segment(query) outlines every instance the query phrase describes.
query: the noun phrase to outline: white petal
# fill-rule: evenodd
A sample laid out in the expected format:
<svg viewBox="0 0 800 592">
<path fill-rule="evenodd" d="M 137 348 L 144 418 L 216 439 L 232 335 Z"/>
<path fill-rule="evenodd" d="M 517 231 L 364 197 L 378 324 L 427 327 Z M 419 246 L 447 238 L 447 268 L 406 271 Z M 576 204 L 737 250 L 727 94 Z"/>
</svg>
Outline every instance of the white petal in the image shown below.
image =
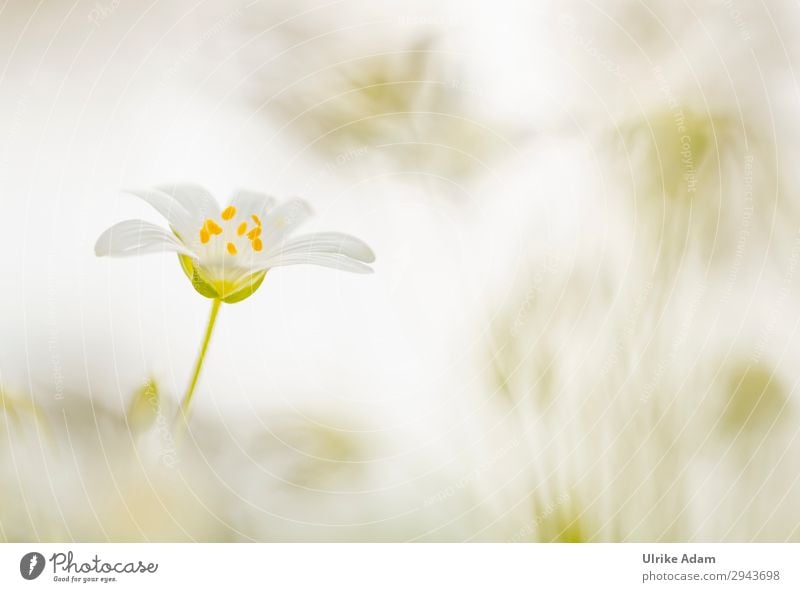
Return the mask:
<svg viewBox="0 0 800 592">
<path fill-rule="evenodd" d="M 247 217 L 254 214 L 263 220 L 268 212 L 274 208 L 277 202 L 274 198 L 266 194 L 240 189 L 231 201 L 231 205 L 235 206 L 240 217 Z"/>
<path fill-rule="evenodd" d="M 195 254 L 178 240 L 172 233 L 157 225 L 141 220 L 127 220 L 114 225 L 101 234 L 95 245 L 96 256 L 124 257 L 151 253 L 166 252 L 173 252 L 182 253 L 196 258 Z"/>
<path fill-rule="evenodd" d="M 185 183 L 159 185 L 156 189 L 172 197 L 179 202 L 194 221 L 196 225 L 206 219 L 219 217 L 220 211 L 220 207 L 216 200 L 210 192 L 204 188 L 198 185 Z"/>
<path fill-rule="evenodd" d="M 178 233 L 185 237 L 194 232 L 197 221 L 187 210 L 182 203 L 172 196 L 158 189 L 149 189 L 145 190 L 125 190 L 126 192 L 136 196 L 145 201 L 160 213 Z"/>
<path fill-rule="evenodd" d="M 270 211 L 263 220 L 263 228 L 262 239 L 267 247 L 273 246 L 281 243 L 283 239 L 313 215 L 311 208 L 306 202 L 298 198 L 294 198 L 277 206 Z"/>
<path fill-rule="evenodd" d="M 324 253 L 295 253 L 281 255 L 269 260 L 268 264 L 265 264 L 265 268 L 303 264 L 308 264 L 322 266 L 357 273 L 372 273 L 372 268 L 361 262 L 343 255 Z"/>
<path fill-rule="evenodd" d="M 367 263 L 374 262 L 375 256 L 371 248 L 363 241 L 353 236 L 337 232 L 322 232 L 311 234 L 303 235 L 289 239 L 282 244 L 275 247 L 274 251 L 269 254 L 270 258 L 291 254 L 332 254 L 341 255 Z"/>
</svg>

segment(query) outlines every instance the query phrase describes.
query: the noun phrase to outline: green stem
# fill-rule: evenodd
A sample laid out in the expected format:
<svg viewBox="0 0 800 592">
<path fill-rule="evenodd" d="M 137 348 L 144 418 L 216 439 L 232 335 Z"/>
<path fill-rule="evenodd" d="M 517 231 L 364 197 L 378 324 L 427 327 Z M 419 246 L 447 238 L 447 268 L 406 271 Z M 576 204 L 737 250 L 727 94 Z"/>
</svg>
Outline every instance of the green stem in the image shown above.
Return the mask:
<svg viewBox="0 0 800 592">
<path fill-rule="evenodd" d="M 188 414 L 193 395 L 197 384 L 208 347 L 212 334 L 216 319 L 221 303 L 221 299 L 214 299 L 201 348 L 195 365 L 194 372 L 186 392 L 181 402 L 180 409 L 179 418 L 183 418 L 184 423 L 188 423 Z"/>
</svg>

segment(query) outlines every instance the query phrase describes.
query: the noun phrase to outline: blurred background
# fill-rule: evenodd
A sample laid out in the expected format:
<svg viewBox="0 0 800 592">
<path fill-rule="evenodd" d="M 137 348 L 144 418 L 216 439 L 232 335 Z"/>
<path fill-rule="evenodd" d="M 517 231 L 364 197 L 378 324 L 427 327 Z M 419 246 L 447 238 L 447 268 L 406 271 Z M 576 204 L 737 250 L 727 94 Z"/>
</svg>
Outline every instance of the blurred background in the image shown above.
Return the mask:
<svg viewBox="0 0 800 592">
<path fill-rule="evenodd" d="M 71 2 L 6 0 L 0 9 L 0 541 L 800 541 L 800 449 L 798 415 L 800 212 L 798 85 L 800 10 L 794 2 L 699 1 L 365 1 L 79 0 Z M 190 432 L 178 440 L 170 427 L 201 339 L 209 302 L 195 293 L 172 254 L 111 261 L 94 257 L 93 243 L 106 226 L 125 218 L 163 221 L 145 204 L 120 190 L 183 181 L 205 185 L 225 203 L 238 187 L 307 199 L 317 213 L 308 230 L 340 230 L 364 238 L 378 254 L 373 276 L 361 276 L 304 266 L 275 269 L 252 299 L 222 309 L 199 387 Z"/>
</svg>

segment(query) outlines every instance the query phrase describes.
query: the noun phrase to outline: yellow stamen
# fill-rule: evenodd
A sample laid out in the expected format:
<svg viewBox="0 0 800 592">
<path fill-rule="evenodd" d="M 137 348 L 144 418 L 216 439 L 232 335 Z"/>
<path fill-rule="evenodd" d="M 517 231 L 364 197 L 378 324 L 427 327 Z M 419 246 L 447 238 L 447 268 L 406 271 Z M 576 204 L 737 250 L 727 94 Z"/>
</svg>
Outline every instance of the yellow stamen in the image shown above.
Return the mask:
<svg viewBox="0 0 800 592">
<path fill-rule="evenodd" d="M 260 218 L 257 215 L 253 214 L 252 213 L 251 217 L 257 226 L 261 226 L 262 223 Z"/>
<path fill-rule="evenodd" d="M 210 234 L 217 235 L 221 234 L 223 230 L 218 224 L 211 219 L 207 219 L 204 226 Z"/>
<path fill-rule="evenodd" d="M 200 237 L 201 243 L 205 244 L 209 242 L 210 238 L 209 232 L 207 230 L 205 226 L 200 230 Z"/>
<path fill-rule="evenodd" d="M 252 247 L 254 251 L 261 251 L 263 248 L 263 244 L 260 238 L 256 238 L 256 239 L 252 241 Z"/>
<path fill-rule="evenodd" d="M 256 239 L 260 236 L 261 232 L 261 227 L 256 227 L 251 230 L 247 233 L 247 237 L 252 240 Z"/>
<path fill-rule="evenodd" d="M 237 250 L 235 244 L 231 242 L 227 242 L 227 249 L 228 253 L 232 255 L 236 255 L 237 254 Z"/>
<path fill-rule="evenodd" d="M 230 220 L 235 216 L 236 212 L 236 208 L 233 206 L 228 206 L 222 213 L 221 215 L 224 220 Z"/>
<path fill-rule="evenodd" d="M 247 222 L 243 222 L 238 226 L 237 231 L 237 235 L 242 236 L 247 230 Z"/>
</svg>

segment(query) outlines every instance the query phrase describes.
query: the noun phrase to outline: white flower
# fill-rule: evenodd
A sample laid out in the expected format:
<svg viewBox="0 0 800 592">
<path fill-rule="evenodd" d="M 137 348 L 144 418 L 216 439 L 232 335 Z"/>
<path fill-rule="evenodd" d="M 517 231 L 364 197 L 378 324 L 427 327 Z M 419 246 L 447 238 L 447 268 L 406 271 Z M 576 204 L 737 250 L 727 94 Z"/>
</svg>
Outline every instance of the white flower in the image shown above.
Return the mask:
<svg viewBox="0 0 800 592">
<path fill-rule="evenodd" d="M 229 303 L 237 302 L 251 295 L 260 285 L 267 271 L 273 267 L 309 263 L 359 273 L 369 273 L 373 270 L 366 264 L 374 261 L 374 255 L 369 246 L 357 238 L 339 232 L 325 232 L 293 236 L 294 231 L 313 214 L 307 203 L 297 198 L 278 204 L 274 198 L 249 191 L 240 191 L 223 211 L 209 191 L 195 185 L 181 184 L 160 187 L 143 191 L 129 191 L 154 207 L 169 223 L 171 231 L 142 220 L 123 221 L 107 229 L 99 238 L 95 247 L 96 256 L 124 257 L 159 252 L 177 252 L 183 268 L 196 290 L 205 296 Z"/>
</svg>

